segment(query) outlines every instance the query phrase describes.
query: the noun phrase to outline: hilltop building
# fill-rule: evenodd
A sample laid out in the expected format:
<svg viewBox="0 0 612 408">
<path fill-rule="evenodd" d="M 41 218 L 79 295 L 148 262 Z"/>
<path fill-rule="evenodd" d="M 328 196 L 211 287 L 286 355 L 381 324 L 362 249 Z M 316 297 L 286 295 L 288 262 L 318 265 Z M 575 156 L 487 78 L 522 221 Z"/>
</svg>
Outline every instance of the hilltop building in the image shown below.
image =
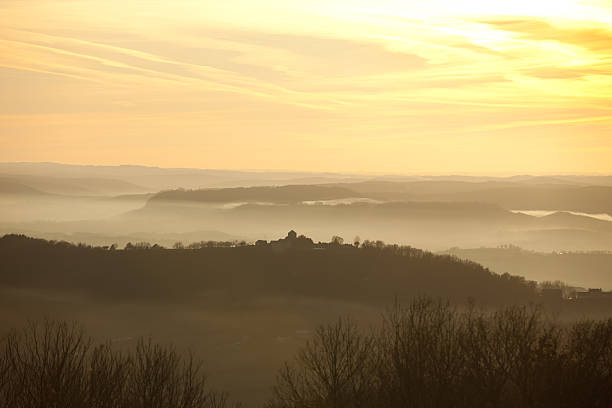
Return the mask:
<svg viewBox="0 0 612 408">
<path fill-rule="evenodd" d="M 288 232 L 287 237 L 274 241 L 270 241 L 270 246 L 277 248 L 297 248 L 312 249 L 314 246 L 314 242 L 309 238 L 303 235 L 298 236 L 294 229 Z"/>
<path fill-rule="evenodd" d="M 576 292 L 576 300 L 608 300 L 612 301 L 612 291 L 604 291 L 600 288 L 591 288 L 587 290 L 589 291 Z"/>
</svg>

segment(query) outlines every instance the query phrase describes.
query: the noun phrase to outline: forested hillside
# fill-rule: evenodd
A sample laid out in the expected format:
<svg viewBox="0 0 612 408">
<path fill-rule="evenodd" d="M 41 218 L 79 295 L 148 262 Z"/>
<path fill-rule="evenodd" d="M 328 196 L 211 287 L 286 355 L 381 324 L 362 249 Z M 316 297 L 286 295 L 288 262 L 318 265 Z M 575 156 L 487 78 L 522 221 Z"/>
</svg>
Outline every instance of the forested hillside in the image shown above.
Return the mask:
<svg viewBox="0 0 612 408">
<path fill-rule="evenodd" d="M 129 245 L 123 251 L 111 248 L 80 246 L 13 235 L 8 235 L 0 239 L 0 284 L 14 287 L 48 289 L 67 291 L 76 290 L 97 296 L 114 298 L 187 299 L 200 298 L 214 291 L 225 291 L 233 297 L 250 298 L 272 295 L 296 295 L 319 298 L 343 299 L 364 302 L 388 302 L 390 298 L 425 294 L 464 301 L 469 297 L 490 304 L 533 300 L 535 293 L 534 284 L 516 276 L 495 274 L 475 263 L 407 247 L 366 244 L 358 248 L 353 245 L 329 244 L 309 244 L 310 240 L 303 238 L 306 245 L 299 245 L 300 240 L 287 238 L 267 245 L 240 245 L 213 243 L 193 246 L 187 249 L 166 249 L 157 246 Z"/>
</svg>

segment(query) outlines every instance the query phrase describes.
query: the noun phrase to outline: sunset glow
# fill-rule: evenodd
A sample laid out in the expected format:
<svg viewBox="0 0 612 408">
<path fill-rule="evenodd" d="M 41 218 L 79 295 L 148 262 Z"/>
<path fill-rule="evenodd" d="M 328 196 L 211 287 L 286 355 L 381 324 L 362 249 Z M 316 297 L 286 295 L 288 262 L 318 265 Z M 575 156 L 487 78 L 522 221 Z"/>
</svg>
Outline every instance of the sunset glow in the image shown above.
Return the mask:
<svg viewBox="0 0 612 408">
<path fill-rule="evenodd" d="M 508 2 L 436 0 L 427 2 L 339 0 L 285 1 L 116 1 L 4 0 L 0 7 L 0 161 L 50 161 L 98 164 L 141 164 L 172 167 L 418 173 L 612 172 L 612 1 L 516 1 Z"/>
</svg>

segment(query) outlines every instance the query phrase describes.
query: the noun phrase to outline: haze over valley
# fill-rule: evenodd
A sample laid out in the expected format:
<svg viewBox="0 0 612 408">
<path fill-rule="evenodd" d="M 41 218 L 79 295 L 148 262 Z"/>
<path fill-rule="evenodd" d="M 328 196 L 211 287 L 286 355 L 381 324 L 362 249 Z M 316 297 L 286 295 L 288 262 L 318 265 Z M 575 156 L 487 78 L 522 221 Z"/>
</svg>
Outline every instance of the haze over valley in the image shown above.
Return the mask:
<svg viewBox="0 0 612 408">
<path fill-rule="evenodd" d="M 567 251 L 612 250 L 612 224 L 603 215 L 612 213 L 612 180 L 607 176 L 491 177 L 449 176 L 380 176 L 304 173 L 236 172 L 190 169 L 168 169 L 131 166 L 108 167 L 21 163 L 2 165 L 0 202 L 3 208 L 0 227 L 4 232 L 22 232 L 42 237 L 94 244 L 124 244 L 130 241 L 148 241 L 170 246 L 177 241 L 191 242 L 205 240 L 237 239 L 251 241 L 276 238 L 293 227 L 316 240 L 326 240 L 333 235 L 340 235 L 349 240 L 356 236 L 366 239 L 404 244 L 436 251 L 457 247 L 495 247 L 509 244 L 536 251 Z"/>
</svg>

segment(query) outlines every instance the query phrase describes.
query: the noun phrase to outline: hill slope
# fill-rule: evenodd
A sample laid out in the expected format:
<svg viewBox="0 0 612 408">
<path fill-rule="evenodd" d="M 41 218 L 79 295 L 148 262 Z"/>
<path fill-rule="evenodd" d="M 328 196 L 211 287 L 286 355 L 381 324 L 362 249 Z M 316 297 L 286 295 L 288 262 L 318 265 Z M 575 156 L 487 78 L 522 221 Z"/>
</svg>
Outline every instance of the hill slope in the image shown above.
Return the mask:
<svg viewBox="0 0 612 408">
<path fill-rule="evenodd" d="M 522 278 L 495 274 L 475 263 L 438 255 L 408 247 L 360 248 L 349 246 L 330 246 L 298 248 L 280 248 L 276 246 L 217 247 L 192 250 L 171 250 L 158 248 L 111 251 L 100 248 L 76 246 L 13 235 L 7 235 L 0 239 L 0 284 L 13 287 L 77 291 L 104 298 L 143 299 L 194 299 L 220 290 L 232 297 L 248 299 L 270 296 L 302 296 L 314 298 L 342 299 L 368 303 L 386 303 L 395 296 L 411 296 L 422 294 L 445 297 L 462 301 L 470 297 L 492 304 L 530 300 L 534 294 L 532 285 L 525 282 Z"/>
</svg>

